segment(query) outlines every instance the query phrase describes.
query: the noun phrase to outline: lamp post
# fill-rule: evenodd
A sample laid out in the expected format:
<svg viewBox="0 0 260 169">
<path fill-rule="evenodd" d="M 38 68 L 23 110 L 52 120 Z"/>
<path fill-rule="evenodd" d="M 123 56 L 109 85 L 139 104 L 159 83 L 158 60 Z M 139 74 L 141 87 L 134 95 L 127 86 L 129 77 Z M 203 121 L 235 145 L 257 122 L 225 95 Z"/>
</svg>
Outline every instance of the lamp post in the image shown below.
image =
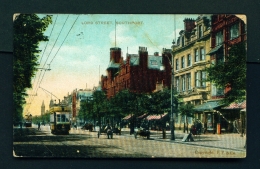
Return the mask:
<svg viewBox="0 0 260 169">
<path fill-rule="evenodd" d="M 171 137 L 170 139 L 173 140 L 175 140 L 175 136 L 174 129 L 175 131 L 174 120 L 174 112 L 173 114 L 174 108 L 175 106 L 173 101 L 174 99 L 173 93 L 174 79 L 174 74 L 173 69 L 174 71 L 173 62 L 173 54 L 171 56 L 172 58 L 171 59 L 172 61 L 169 60 L 171 67 L 171 85 L 170 83 L 171 87 L 171 101 L 170 106 L 171 104 L 170 120 Z M 165 70 L 165 68 L 166 67 L 162 66 L 160 68 L 161 71 Z"/>
</svg>

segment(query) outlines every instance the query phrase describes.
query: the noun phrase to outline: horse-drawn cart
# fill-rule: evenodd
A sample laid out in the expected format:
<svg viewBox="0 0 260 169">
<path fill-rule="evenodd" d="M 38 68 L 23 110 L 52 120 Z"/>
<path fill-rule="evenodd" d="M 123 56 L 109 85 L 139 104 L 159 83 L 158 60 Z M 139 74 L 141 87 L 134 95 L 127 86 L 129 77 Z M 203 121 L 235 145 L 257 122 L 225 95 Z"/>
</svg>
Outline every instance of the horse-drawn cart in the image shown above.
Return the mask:
<svg viewBox="0 0 260 169">
<path fill-rule="evenodd" d="M 150 131 L 144 128 L 135 128 L 134 131 L 134 135 L 137 140 L 137 136 L 146 137 L 148 140 L 150 137 Z"/>
</svg>

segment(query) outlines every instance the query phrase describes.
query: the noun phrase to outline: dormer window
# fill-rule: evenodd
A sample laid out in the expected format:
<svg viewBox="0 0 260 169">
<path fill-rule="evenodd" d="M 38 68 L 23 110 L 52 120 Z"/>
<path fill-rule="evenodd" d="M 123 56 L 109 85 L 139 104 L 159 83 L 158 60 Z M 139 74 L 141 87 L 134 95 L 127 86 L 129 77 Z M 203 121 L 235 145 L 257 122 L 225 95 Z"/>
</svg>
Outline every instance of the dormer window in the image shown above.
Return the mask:
<svg viewBox="0 0 260 169">
<path fill-rule="evenodd" d="M 184 36 L 182 36 L 181 39 L 181 46 L 184 47 Z"/>
<path fill-rule="evenodd" d="M 198 28 L 198 38 L 201 38 L 203 35 L 203 29 L 202 25 L 199 25 Z"/>
</svg>

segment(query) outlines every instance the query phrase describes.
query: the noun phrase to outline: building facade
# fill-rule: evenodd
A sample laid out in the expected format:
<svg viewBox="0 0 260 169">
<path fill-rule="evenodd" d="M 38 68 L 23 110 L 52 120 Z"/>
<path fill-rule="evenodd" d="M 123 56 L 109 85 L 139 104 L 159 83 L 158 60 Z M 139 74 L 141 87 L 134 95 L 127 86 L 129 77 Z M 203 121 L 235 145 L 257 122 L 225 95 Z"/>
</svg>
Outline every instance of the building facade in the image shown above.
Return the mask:
<svg viewBox="0 0 260 169">
<path fill-rule="evenodd" d="M 210 83 L 205 81 L 206 79 L 206 73 L 205 69 L 210 63 L 210 57 L 205 54 L 210 51 L 211 47 L 210 38 L 210 16 L 206 15 L 204 16 L 202 15 L 195 19 L 188 18 L 184 19 L 184 30 L 179 31 L 179 36 L 177 40 L 177 44 L 173 44 L 172 49 L 174 61 L 174 68 L 173 66 L 174 74 L 174 88 L 177 93 L 179 98 L 185 103 L 189 102 L 194 105 L 199 105 L 212 98 L 210 95 L 211 87 Z M 195 118 L 200 119 L 204 118 L 199 114 L 195 114 Z M 177 123 L 181 123 L 184 118 L 179 116 Z M 189 122 L 191 124 L 191 118 Z"/>
<path fill-rule="evenodd" d="M 121 90 L 128 89 L 133 92 L 142 93 L 149 93 L 155 91 L 157 82 L 162 83 L 163 87 L 170 87 L 171 81 L 171 50 L 167 49 L 163 49 L 162 56 L 159 56 L 159 52 L 155 52 L 154 55 L 148 55 L 147 47 L 139 47 L 138 54 L 128 54 L 127 52 L 126 60 L 123 60 L 123 57 L 121 55 L 121 48 L 113 47 L 115 48 L 110 48 L 110 62 L 107 69 L 107 76 L 101 75 L 101 84 L 102 90 L 106 92 L 108 98 L 112 97 Z"/>
<path fill-rule="evenodd" d="M 229 49 L 235 44 L 247 41 L 246 24 L 244 21 L 235 15 L 225 14 L 221 14 L 217 15 L 211 15 L 211 50 L 206 54 L 210 56 L 211 63 L 226 62 L 229 54 Z M 219 104 L 212 112 L 207 113 L 207 117 L 205 121 L 207 123 L 211 123 L 214 130 L 219 130 L 218 132 L 224 131 L 229 132 L 233 132 L 233 124 L 232 122 L 236 119 L 240 119 L 240 128 L 245 127 L 245 117 L 242 119 L 240 110 L 246 107 L 245 101 L 240 104 L 244 106 L 231 106 L 236 103 L 232 103 L 229 107 L 219 108 Z M 231 89 L 229 87 L 223 88 L 218 88 L 212 83 L 211 100 L 214 101 L 223 98 L 225 93 Z"/>
</svg>

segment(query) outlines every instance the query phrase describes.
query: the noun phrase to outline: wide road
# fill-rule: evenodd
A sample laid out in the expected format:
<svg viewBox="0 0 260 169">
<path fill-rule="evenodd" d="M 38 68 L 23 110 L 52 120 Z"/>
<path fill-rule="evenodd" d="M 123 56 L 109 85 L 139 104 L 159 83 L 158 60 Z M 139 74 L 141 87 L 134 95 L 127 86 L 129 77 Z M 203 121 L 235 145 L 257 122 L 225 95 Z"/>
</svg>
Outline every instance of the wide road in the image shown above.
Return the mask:
<svg viewBox="0 0 260 169">
<path fill-rule="evenodd" d="M 157 139 L 162 135 L 154 135 L 154 133 L 148 141 L 146 138 L 138 137 L 136 140 L 133 135 L 126 133 L 122 135 L 113 135 L 113 139 L 107 139 L 107 135 L 102 135 L 97 139 L 97 132 L 91 132 L 79 129 L 72 129 L 69 135 L 54 135 L 50 133 L 49 126 L 42 126 L 40 131 L 37 130 L 37 126 L 33 124 L 33 127 L 20 129 L 18 128 L 14 128 L 14 157 L 55 157 L 98 158 L 110 158 L 131 157 L 135 158 L 144 157 L 152 158 L 169 157 L 189 157 L 198 158 L 203 157 L 208 158 L 212 157 L 215 158 L 219 157 L 224 158 L 231 158 L 235 157 L 242 158 L 246 156 L 246 152 L 244 148 L 233 149 L 223 148 L 215 146 L 204 146 L 195 141 L 193 144 L 181 142 L 181 136 L 176 133 L 176 141 L 171 141 L 168 139 Z M 234 144 L 231 141 L 230 144 Z"/>
</svg>

